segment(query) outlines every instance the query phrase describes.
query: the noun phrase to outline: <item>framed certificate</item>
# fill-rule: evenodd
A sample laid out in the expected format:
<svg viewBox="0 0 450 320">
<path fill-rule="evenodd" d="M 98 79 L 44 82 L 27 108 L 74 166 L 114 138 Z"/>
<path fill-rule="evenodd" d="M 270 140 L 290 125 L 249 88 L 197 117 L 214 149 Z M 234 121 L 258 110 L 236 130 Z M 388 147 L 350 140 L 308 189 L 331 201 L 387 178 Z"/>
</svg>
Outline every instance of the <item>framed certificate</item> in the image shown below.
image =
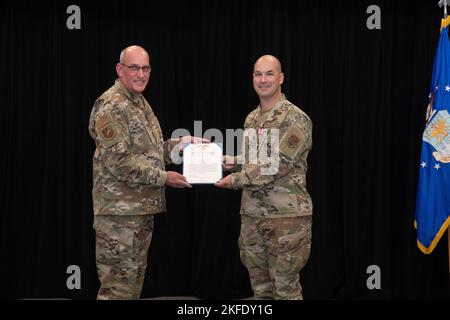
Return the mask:
<svg viewBox="0 0 450 320">
<path fill-rule="evenodd" d="M 205 144 L 189 144 L 183 151 L 183 174 L 187 179 L 188 182 L 192 184 L 213 184 L 222 178 L 222 149 L 218 144 L 212 143 Z"/>
</svg>

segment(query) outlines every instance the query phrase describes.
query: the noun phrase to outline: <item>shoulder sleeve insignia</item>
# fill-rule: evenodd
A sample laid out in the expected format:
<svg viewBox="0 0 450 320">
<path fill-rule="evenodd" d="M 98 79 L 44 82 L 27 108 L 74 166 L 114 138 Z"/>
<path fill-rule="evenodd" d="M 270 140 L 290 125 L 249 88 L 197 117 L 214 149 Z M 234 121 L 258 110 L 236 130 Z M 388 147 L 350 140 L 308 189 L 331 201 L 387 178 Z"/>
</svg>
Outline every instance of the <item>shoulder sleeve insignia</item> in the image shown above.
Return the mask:
<svg viewBox="0 0 450 320">
<path fill-rule="evenodd" d="M 100 117 L 96 120 L 95 127 L 98 136 L 105 146 L 108 147 L 120 141 L 120 133 L 119 129 L 118 124 L 114 122 L 110 114 L 106 113 Z"/>
<path fill-rule="evenodd" d="M 305 142 L 305 137 L 301 130 L 297 126 L 293 126 L 285 133 L 281 139 L 280 144 L 280 153 L 290 159 L 294 159 L 302 147 Z"/>
<path fill-rule="evenodd" d="M 112 126 L 108 126 L 101 130 L 101 132 L 103 137 L 108 140 L 114 138 L 114 136 L 117 134 Z"/>
<path fill-rule="evenodd" d="M 287 139 L 287 146 L 290 148 L 297 148 L 300 141 L 300 137 L 294 133 L 291 133 Z"/>
</svg>

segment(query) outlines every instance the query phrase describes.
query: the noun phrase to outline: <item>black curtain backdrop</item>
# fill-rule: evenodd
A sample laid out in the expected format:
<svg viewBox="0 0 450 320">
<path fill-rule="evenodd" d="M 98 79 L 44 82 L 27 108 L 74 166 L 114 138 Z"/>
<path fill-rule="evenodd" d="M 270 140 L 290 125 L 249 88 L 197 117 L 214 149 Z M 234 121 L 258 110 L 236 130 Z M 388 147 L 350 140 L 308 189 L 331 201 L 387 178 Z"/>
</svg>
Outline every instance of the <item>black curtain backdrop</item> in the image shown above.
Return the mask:
<svg viewBox="0 0 450 320">
<path fill-rule="evenodd" d="M 305 299 L 337 299 L 448 298 L 448 259 L 446 233 L 432 255 L 424 255 L 417 250 L 413 218 L 421 139 L 432 68 L 442 14 L 435 1 L 233 1 L 135 2 L 114 0 L 103 3 L 56 0 L 52 2 L 1 2 L 0 7 L 0 86 L 1 105 L 0 128 L 0 218 L 0 294 L 2 298 L 57 298 L 94 299 L 99 285 L 96 269 L 91 190 L 92 186 L 92 156 L 95 146 L 88 133 L 89 116 L 95 99 L 113 84 L 120 51 L 130 44 L 140 44 L 150 52 L 153 71 L 145 95 L 160 121 L 166 139 L 176 128 L 185 128 L 193 134 L 194 120 L 201 120 L 203 129 L 216 128 L 221 130 L 241 128 L 245 117 L 258 103 L 250 81 L 253 63 L 262 54 L 273 54 L 280 58 L 285 73 L 284 94 L 311 117 L 314 125 L 313 148 L 309 158 L 308 186 L 314 202 L 312 254 L 301 278 Z M 240 192 L 217 189 L 212 186 L 196 186 L 190 190 L 167 189 L 168 213 L 157 215 L 143 296 L 148 297 L 187 295 L 210 299 L 244 298 L 252 295 L 247 272 L 240 261 L 238 248 Z M 368 30 L 366 8 L 373 3 L 381 8 L 381 30 Z M 66 9 L 73 3 L 81 8 L 81 30 L 68 30 Z M 81 290 L 68 290 L 66 268 L 77 264 L 81 270 Z M 369 290 L 366 285 L 369 265 L 379 265 L 381 273 L 381 290 Z M 171 170 L 181 171 L 180 166 L 171 166 Z"/>
</svg>

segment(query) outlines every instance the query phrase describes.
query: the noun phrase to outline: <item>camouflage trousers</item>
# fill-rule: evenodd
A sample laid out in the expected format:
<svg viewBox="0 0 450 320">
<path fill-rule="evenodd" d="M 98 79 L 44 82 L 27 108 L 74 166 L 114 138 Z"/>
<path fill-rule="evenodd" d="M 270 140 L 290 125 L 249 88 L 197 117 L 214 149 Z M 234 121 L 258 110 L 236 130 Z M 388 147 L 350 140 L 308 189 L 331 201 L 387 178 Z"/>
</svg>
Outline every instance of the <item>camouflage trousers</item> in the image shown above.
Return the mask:
<svg viewBox="0 0 450 320">
<path fill-rule="evenodd" d="M 117 216 L 110 215 L 102 216 L 94 216 L 94 228 L 96 232 L 96 260 L 99 279 L 101 284 L 97 297 L 98 300 L 119 299 L 139 299 L 143 285 L 147 263 L 147 256 L 152 236 L 153 230 L 154 219 L 153 215 Z"/>
<path fill-rule="evenodd" d="M 241 260 L 248 270 L 255 299 L 280 299 L 299 300 L 303 299 L 302 290 L 299 280 L 299 274 L 310 256 L 312 216 L 277 218 L 257 218 L 241 215 L 241 231 L 239 239 L 239 244 Z"/>
</svg>

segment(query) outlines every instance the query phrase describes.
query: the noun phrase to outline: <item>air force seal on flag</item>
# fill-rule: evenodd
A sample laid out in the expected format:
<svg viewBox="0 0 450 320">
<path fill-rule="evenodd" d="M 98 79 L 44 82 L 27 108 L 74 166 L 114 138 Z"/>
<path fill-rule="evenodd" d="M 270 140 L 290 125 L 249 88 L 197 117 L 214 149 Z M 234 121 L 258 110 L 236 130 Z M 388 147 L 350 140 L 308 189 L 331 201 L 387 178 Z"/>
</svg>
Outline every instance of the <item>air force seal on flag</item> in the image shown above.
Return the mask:
<svg viewBox="0 0 450 320">
<path fill-rule="evenodd" d="M 424 132 L 423 139 L 434 147 L 436 151 L 432 153 L 433 157 L 438 161 L 445 163 L 450 163 L 450 115 L 447 110 L 440 110 L 431 120 L 428 124 Z"/>
</svg>

